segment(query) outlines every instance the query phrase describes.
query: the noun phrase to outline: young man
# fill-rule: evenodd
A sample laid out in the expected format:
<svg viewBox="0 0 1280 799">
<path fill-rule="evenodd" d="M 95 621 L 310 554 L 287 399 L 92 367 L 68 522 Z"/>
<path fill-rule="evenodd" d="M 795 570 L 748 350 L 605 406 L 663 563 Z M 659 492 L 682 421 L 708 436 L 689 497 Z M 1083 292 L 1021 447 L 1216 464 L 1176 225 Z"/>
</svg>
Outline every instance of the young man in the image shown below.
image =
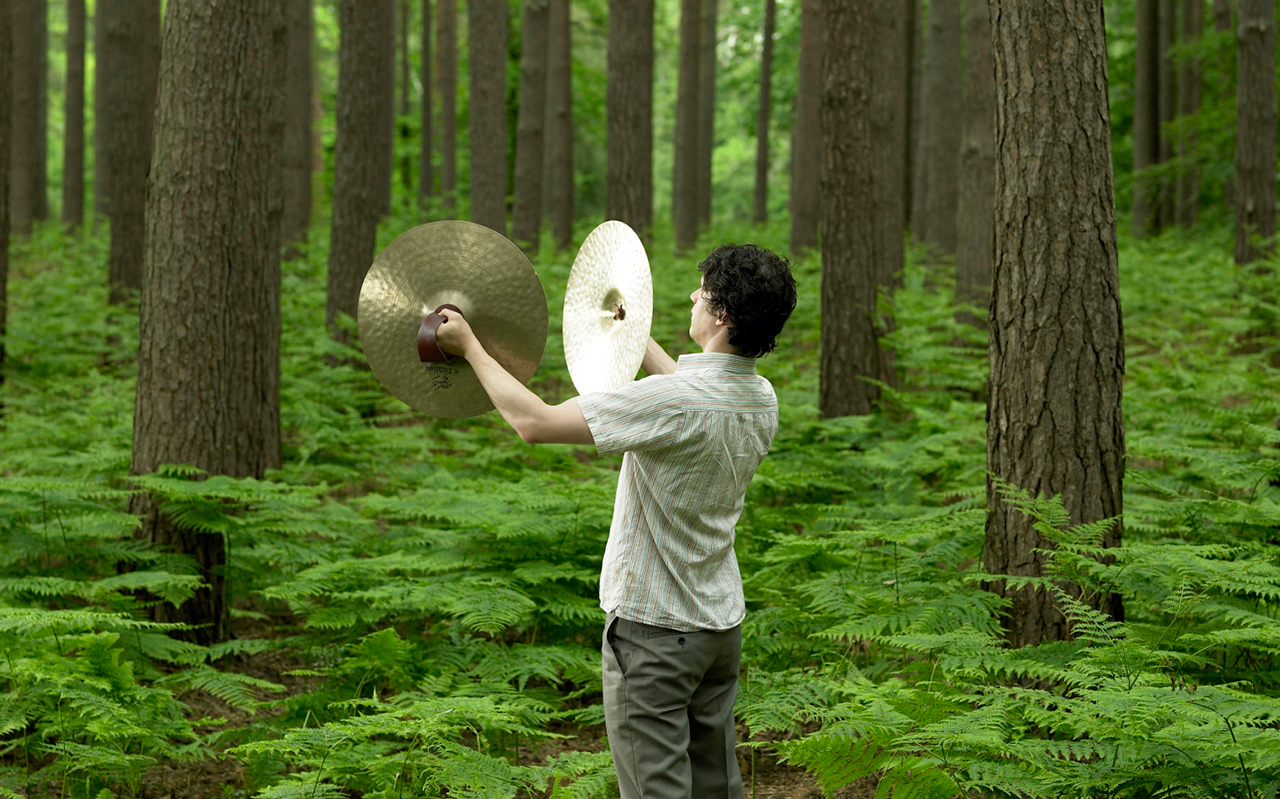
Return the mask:
<svg viewBox="0 0 1280 799">
<path fill-rule="evenodd" d="M 734 700 L 736 696 L 745 598 L 732 544 L 747 485 L 770 447 L 778 425 L 777 401 L 769 381 L 755 374 L 756 359 L 771 351 L 796 302 L 795 283 L 786 260 L 755 245 L 723 245 L 701 263 L 702 285 L 691 293 L 690 335 L 703 351 L 674 361 L 650 338 L 642 366 L 649 376 L 613 391 L 585 395 L 549 407 L 487 355 L 462 317 L 448 310 L 436 338 L 444 350 L 467 358 L 499 412 L 527 443 L 593 444 L 601 455 L 625 452 L 600 584 L 601 606 L 607 613 L 602 652 L 606 728 L 623 799 L 742 799 L 743 789 L 735 752 Z"/>
</svg>

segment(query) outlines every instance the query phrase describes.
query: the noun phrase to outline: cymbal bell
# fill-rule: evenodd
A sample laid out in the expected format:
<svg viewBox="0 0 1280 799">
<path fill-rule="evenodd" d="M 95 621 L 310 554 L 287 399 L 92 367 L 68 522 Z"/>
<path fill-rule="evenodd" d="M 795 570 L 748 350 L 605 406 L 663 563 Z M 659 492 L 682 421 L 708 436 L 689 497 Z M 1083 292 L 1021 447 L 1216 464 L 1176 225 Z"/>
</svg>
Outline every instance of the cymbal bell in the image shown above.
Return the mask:
<svg viewBox="0 0 1280 799">
<path fill-rule="evenodd" d="M 419 357 L 417 338 L 425 317 L 445 303 L 459 308 L 487 352 L 522 383 L 528 383 L 540 363 L 548 335 L 548 312 L 545 292 L 530 262 L 516 245 L 487 227 L 460 220 L 446 220 L 418 226 L 399 236 L 380 253 L 368 271 L 360 294 L 357 318 L 362 348 L 375 375 L 391 393 L 418 411 L 434 416 L 456 418 L 480 415 L 494 408 L 470 364 L 458 356 L 441 363 L 424 363 Z"/>
</svg>

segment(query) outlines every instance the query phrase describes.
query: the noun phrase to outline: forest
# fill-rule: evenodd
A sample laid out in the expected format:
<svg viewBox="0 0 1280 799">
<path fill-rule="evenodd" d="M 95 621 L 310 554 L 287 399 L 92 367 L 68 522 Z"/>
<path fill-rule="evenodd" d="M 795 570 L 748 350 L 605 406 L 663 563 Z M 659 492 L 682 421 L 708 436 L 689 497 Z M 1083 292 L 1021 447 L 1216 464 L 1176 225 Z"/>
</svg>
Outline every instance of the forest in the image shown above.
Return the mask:
<svg viewBox="0 0 1280 799">
<path fill-rule="evenodd" d="M 600 579 L 622 459 L 573 444 L 525 444 L 497 412 L 450 419 L 414 410 L 383 388 L 361 349 L 356 305 L 369 264 L 398 236 L 429 221 L 467 219 L 509 237 L 528 257 L 546 293 L 550 335 L 529 388 L 551 404 L 574 397 L 561 324 L 570 272 L 585 237 L 606 219 L 626 222 L 642 239 L 653 277 L 652 337 L 672 355 L 694 353 L 688 307 L 705 255 L 722 242 L 756 243 L 790 259 L 799 299 L 774 351 L 758 361 L 778 397 L 779 429 L 748 489 L 733 541 L 746 602 L 736 706 L 736 757 L 748 799 L 1276 797 L 1280 792 L 1280 267 L 1276 254 L 1277 0 L 0 0 L 0 570 L 0 797 L 307 799 L 433 797 L 603 799 L 620 795 L 602 705 Z"/>
</svg>

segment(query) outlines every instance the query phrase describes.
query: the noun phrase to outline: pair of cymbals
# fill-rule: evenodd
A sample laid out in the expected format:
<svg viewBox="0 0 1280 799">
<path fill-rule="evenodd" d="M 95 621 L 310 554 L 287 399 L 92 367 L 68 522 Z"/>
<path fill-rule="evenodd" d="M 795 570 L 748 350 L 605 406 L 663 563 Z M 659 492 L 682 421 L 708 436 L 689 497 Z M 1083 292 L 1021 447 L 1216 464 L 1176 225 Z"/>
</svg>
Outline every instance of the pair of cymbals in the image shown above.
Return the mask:
<svg viewBox="0 0 1280 799">
<path fill-rule="evenodd" d="M 546 295 L 533 267 L 518 247 L 492 229 L 468 222 L 451 220 L 420 225 L 397 238 L 379 255 L 366 276 L 359 299 L 358 322 L 362 346 L 373 372 L 391 393 L 415 409 L 431 415 L 456 418 L 482 414 L 494 408 L 470 365 L 462 358 L 447 358 L 434 346 L 434 327 L 442 321 L 436 309 L 451 304 L 463 314 L 487 352 L 523 384 L 531 380 L 543 355 L 549 328 Z M 563 324 L 566 359 L 572 380 L 580 393 L 611 389 L 634 379 L 642 360 L 652 317 L 652 288 L 648 261 L 638 237 L 622 222 L 606 222 L 590 234 L 575 260 L 566 294 Z"/>
</svg>

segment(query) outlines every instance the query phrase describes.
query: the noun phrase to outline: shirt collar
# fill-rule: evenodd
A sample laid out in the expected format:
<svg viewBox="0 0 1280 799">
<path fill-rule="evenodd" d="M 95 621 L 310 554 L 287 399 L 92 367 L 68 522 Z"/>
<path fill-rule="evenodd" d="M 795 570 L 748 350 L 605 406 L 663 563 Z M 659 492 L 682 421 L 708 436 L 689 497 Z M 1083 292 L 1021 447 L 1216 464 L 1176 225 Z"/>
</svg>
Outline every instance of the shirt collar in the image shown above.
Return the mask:
<svg viewBox="0 0 1280 799">
<path fill-rule="evenodd" d="M 728 353 L 707 353 L 681 354 L 677 361 L 677 372 L 706 371 L 721 371 L 729 374 L 750 375 L 756 375 L 756 359 Z"/>
</svg>

